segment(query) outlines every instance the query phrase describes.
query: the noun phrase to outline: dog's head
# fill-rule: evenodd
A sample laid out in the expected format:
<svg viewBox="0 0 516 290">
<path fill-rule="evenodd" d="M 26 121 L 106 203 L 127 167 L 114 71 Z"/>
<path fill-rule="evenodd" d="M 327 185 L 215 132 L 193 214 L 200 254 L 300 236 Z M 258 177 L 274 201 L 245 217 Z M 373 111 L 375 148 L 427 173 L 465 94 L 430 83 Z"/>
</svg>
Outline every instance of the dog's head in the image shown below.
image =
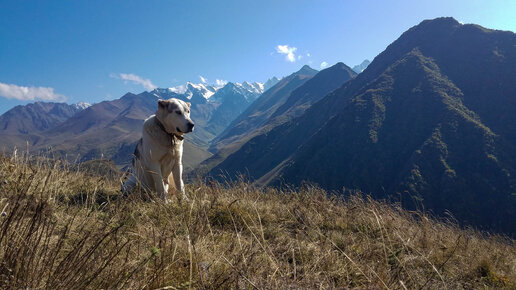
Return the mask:
<svg viewBox="0 0 516 290">
<path fill-rule="evenodd" d="M 182 135 L 182 134 L 192 132 L 194 127 L 194 124 L 190 117 L 190 108 L 191 104 L 175 98 L 172 98 L 167 100 L 158 100 L 158 108 L 156 114 L 156 116 L 163 125 L 166 131 L 171 134 Z"/>
</svg>

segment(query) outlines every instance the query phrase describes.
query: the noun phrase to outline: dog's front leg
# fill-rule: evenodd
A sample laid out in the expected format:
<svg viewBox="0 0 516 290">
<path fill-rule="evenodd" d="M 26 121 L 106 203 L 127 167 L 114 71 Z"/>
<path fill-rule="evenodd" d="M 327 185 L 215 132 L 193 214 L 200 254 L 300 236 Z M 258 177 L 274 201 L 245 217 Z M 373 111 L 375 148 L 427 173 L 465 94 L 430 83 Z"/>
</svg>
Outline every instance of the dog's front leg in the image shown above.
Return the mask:
<svg viewBox="0 0 516 290">
<path fill-rule="evenodd" d="M 167 202 L 167 194 L 163 180 L 161 169 L 161 167 L 158 162 L 157 164 L 152 164 L 149 168 L 149 172 L 151 175 L 154 186 L 154 190 L 155 189 L 158 196 L 159 197 L 165 202 Z"/>
<path fill-rule="evenodd" d="M 176 190 L 182 194 L 183 198 L 188 199 L 185 192 L 184 185 L 182 178 L 182 173 L 183 169 L 181 160 L 179 160 L 179 161 L 175 163 L 172 169 L 172 173 Z"/>
</svg>

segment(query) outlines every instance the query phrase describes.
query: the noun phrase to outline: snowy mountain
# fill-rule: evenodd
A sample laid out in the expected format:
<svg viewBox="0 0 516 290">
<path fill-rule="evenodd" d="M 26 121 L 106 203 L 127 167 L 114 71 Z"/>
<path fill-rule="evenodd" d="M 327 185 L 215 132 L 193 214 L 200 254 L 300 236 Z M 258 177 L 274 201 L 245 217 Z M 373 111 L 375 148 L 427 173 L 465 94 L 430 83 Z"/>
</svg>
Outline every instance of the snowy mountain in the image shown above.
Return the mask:
<svg viewBox="0 0 516 290">
<path fill-rule="evenodd" d="M 235 98 L 235 94 L 245 97 L 247 102 L 252 102 L 260 95 L 264 92 L 264 84 L 257 82 L 251 83 L 246 81 L 242 83 L 237 83 L 229 82 L 223 87 L 217 90 L 217 92 L 208 100 L 211 102 L 221 103 L 227 101 L 227 97 L 231 97 Z"/>
<path fill-rule="evenodd" d="M 276 77 L 273 77 L 269 79 L 263 84 L 264 90 L 265 91 L 266 91 L 275 85 L 280 81 L 280 79 Z"/>
<path fill-rule="evenodd" d="M 159 88 L 151 92 L 159 97 L 173 97 L 193 101 L 200 101 L 194 97 L 197 96 L 201 96 L 208 102 L 220 102 L 221 99 L 216 97 L 212 98 L 220 88 L 225 88 L 229 83 L 232 89 L 236 89 L 241 94 L 251 97 L 264 92 L 264 84 L 257 82 L 250 83 L 250 82 L 245 81 L 242 83 L 230 82 L 223 85 L 225 86 L 217 86 L 187 82 L 186 84 L 164 89 Z"/>
<path fill-rule="evenodd" d="M 80 102 L 70 105 L 77 110 L 80 111 L 85 109 L 91 106 L 91 104 L 89 103 L 83 102 Z"/>
<path fill-rule="evenodd" d="M 259 96 L 264 92 L 264 84 L 256 82 L 252 82 L 235 83 L 231 82 L 227 83 L 223 86 L 217 86 L 187 82 L 186 84 L 168 88 L 158 88 L 148 93 L 162 99 L 176 98 L 192 103 L 192 118 L 196 124 L 196 129 L 192 135 L 193 142 L 201 147 L 207 146 L 210 141 L 223 130 Z"/>
<path fill-rule="evenodd" d="M 357 65 L 356 65 L 351 69 L 358 74 L 359 73 L 360 73 L 367 68 L 367 66 L 371 63 L 368 59 L 364 60 L 361 64 Z"/>
<path fill-rule="evenodd" d="M 168 99 L 169 98 L 178 98 L 192 103 L 193 104 L 202 104 L 206 103 L 209 98 L 217 91 L 219 87 L 212 86 L 203 84 L 195 84 L 188 81 L 186 84 L 178 86 L 167 88 L 158 88 L 150 92 L 152 94 L 160 98 Z"/>
</svg>

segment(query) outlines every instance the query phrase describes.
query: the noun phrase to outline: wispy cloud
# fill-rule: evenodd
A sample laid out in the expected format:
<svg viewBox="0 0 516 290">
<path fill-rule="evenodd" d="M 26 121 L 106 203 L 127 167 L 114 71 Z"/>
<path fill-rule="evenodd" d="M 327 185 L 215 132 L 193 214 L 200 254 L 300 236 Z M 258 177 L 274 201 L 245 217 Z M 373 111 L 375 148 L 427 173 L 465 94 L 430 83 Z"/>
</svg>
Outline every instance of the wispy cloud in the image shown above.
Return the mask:
<svg viewBox="0 0 516 290">
<path fill-rule="evenodd" d="M 154 85 L 150 79 L 145 79 L 137 75 L 133 74 L 124 74 L 126 73 L 115 74 L 111 73 L 113 74 L 110 74 L 110 77 L 118 79 L 121 79 L 127 82 L 131 82 L 142 86 L 147 90 L 153 90 L 157 88 L 158 87 Z"/>
<path fill-rule="evenodd" d="M 320 64 L 320 68 L 323 69 L 327 67 L 328 65 L 329 64 L 325 61 L 324 61 Z"/>
<path fill-rule="evenodd" d="M 57 101 L 62 102 L 66 100 L 66 96 L 60 94 L 56 94 L 53 88 L 49 87 L 28 87 L 11 84 L 0 83 L 0 96 L 7 98 L 28 101 L 36 100 L 53 101 Z"/>
<path fill-rule="evenodd" d="M 216 85 L 219 86 L 223 86 L 227 84 L 228 82 L 225 80 L 217 79 L 216 81 Z"/>
<path fill-rule="evenodd" d="M 202 76 L 199 75 L 199 77 L 202 83 L 205 83 L 203 84 L 207 83 L 207 79 Z"/>
<path fill-rule="evenodd" d="M 276 46 L 276 52 L 285 55 L 287 61 L 291 62 L 295 62 L 296 60 L 295 51 L 296 53 L 297 49 L 296 47 L 291 47 L 287 45 L 280 45 Z"/>
</svg>

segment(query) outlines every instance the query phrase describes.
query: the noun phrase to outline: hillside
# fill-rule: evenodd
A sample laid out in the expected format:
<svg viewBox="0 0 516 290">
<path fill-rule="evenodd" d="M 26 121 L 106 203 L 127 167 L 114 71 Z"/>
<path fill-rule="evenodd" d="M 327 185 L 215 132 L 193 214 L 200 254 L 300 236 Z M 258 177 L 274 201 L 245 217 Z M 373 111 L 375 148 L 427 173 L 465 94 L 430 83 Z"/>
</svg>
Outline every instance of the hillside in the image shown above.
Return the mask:
<svg viewBox="0 0 516 290">
<path fill-rule="evenodd" d="M 41 102 L 36 102 L 23 106 L 17 106 L 9 110 L 0 116 L 0 136 L 2 136 L 2 140 L 0 144 L 4 149 L 10 148 L 16 145 L 25 147 L 27 140 L 31 145 L 41 138 L 41 132 L 58 125 L 89 106 L 89 104 L 82 103 L 70 105 L 65 103 Z"/>
<path fill-rule="evenodd" d="M 165 288 L 170 289 L 191 288 L 321 288 L 471 289 L 485 288 L 510 289 L 516 287 L 516 247 L 514 241 L 469 230 L 462 230 L 448 222 L 435 220 L 423 212 L 407 212 L 399 206 L 373 200 L 356 193 L 345 199 L 330 195 L 315 187 L 305 187 L 297 191 L 280 191 L 270 188 L 262 190 L 245 183 L 237 183 L 228 185 L 196 183 L 187 186 L 189 201 L 173 199 L 169 204 L 145 201 L 136 196 L 122 200 L 119 194 L 120 180 L 107 178 L 105 174 L 107 164 L 89 164 L 85 173 L 79 167 L 54 160 L 21 156 L 16 159 L 0 156 L 0 210 L 0 287 L 5 289 L 20 288 L 72 289 L 87 288 L 103 289 L 114 288 Z M 92 170 L 98 165 L 103 175 L 94 175 Z"/>
<path fill-rule="evenodd" d="M 229 156 L 240 149 L 245 143 L 256 136 L 265 134 L 284 123 L 293 119 L 303 114 L 310 106 L 318 101 L 328 93 L 338 88 L 348 81 L 355 77 L 356 73 L 343 63 L 338 63 L 333 66 L 318 72 L 308 80 L 304 79 L 302 84 L 298 84 L 300 71 L 304 74 L 308 67 L 304 67 L 299 71 L 284 79 L 275 87 L 268 91 L 258 98 L 256 102 L 245 112 L 218 137 L 214 141 L 210 149 L 218 148 L 214 155 L 202 163 L 198 171 L 202 172 L 211 171 L 217 173 L 219 169 L 217 166 Z M 234 133 L 243 129 L 243 133 Z M 292 90 L 293 86 L 298 86 Z M 292 88 L 287 90 L 284 88 Z"/>
<path fill-rule="evenodd" d="M 0 134 L 33 134 L 38 133 L 55 126 L 61 123 L 89 106 L 90 105 L 84 103 L 71 105 L 64 103 L 42 102 L 36 102 L 23 106 L 17 106 L 11 109 L 0 116 Z"/>
<path fill-rule="evenodd" d="M 356 76 L 356 73 L 343 63 L 338 63 L 333 66 L 321 71 L 294 90 L 287 92 L 288 96 L 280 95 L 282 100 L 281 105 L 276 106 L 275 110 L 270 115 L 268 119 L 258 124 L 253 123 L 252 118 L 248 118 L 247 122 L 254 124 L 253 130 L 235 141 L 221 148 L 211 157 L 201 164 L 201 171 L 206 171 L 213 176 L 218 175 L 221 171 L 227 173 L 232 177 L 248 170 L 251 178 L 262 175 L 257 174 L 254 169 L 260 166 L 276 165 L 269 155 L 267 158 L 262 158 L 261 152 L 254 151 L 268 148 L 272 148 L 283 150 L 290 148 L 290 144 L 297 144 L 294 142 L 287 142 L 281 145 L 278 141 L 273 144 L 262 144 L 256 140 L 260 140 L 271 133 L 283 131 L 283 124 L 290 121 L 295 118 L 301 116 L 308 109 L 332 91 L 340 87 Z M 317 125 L 316 119 L 325 118 L 325 114 L 320 116 L 311 116 L 311 120 Z M 299 136 L 304 136 L 304 134 L 312 132 L 309 129 L 302 132 L 297 132 Z M 245 163 L 240 160 L 245 153 Z M 289 138 L 296 138 L 296 136 L 289 136 Z M 286 127 L 292 127 L 290 123 Z M 249 146 L 255 146 L 251 150 Z M 295 147 L 288 150 L 295 150 Z"/>
<path fill-rule="evenodd" d="M 516 230 L 516 182 L 513 176 L 516 176 L 516 123 L 516 84 L 510 76 L 516 75 L 516 33 L 485 29 L 476 25 L 463 25 L 450 17 L 424 21 L 406 32 L 383 52 L 358 76 L 310 107 L 302 116 L 250 140 L 215 169 L 233 176 L 244 173 L 260 184 L 299 184 L 306 180 L 328 189 L 359 189 L 378 198 L 401 199 L 407 208 L 424 207 L 438 214 L 452 213 L 460 222 L 514 234 Z"/>
<path fill-rule="evenodd" d="M 223 131 L 214 139 L 210 147 L 210 151 L 214 152 L 232 143 L 238 143 L 239 139 L 244 139 L 255 130 L 259 128 L 269 119 L 279 106 L 286 102 L 291 92 L 303 84 L 318 73 L 317 71 L 305 65 L 298 71 L 282 79 L 276 84 L 266 91 L 241 114 Z"/>
</svg>

